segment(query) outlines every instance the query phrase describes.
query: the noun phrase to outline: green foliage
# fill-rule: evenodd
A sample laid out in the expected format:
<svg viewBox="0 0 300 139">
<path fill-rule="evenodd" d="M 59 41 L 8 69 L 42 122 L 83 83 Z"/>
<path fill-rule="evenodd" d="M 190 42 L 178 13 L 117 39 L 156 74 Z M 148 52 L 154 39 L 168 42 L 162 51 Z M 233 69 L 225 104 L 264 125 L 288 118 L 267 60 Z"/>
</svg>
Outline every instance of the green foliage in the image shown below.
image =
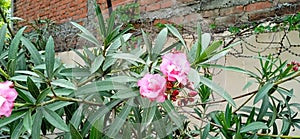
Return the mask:
<svg viewBox="0 0 300 139">
<path fill-rule="evenodd" d="M 16 138 L 20 137 L 37 139 L 49 133 L 60 131 L 55 137 L 60 138 L 134 138 L 234 138 L 238 139 L 255 138 L 287 137 L 292 129 L 300 127 L 300 123 L 296 109 L 300 109 L 300 104 L 290 102 L 294 93 L 293 89 L 282 88 L 281 84 L 300 76 L 300 74 L 285 62 L 271 57 L 259 57 L 260 65 L 255 72 L 235 67 L 228 67 L 210 64 L 209 63 L 226 55 L 235 44 L 222 49 L 223 41 L 213 41 L 210 34 L 202 32 L 199 24 L 197 30 L 198 39 L 190 49 L 176 27 L 169 25 L 163 25 L 154 42 L 147 35 L 143 30 L 139 40 L 144 44 L 133 47 L 129 41 L 133 41 L 132 34 L 128 32 L 132 27 L 123 29 L 115 24 L 115 17 L 119 15 L 113 12 L 106 23 L 100 8 L 94 0 L 98 20 L 100 40 L 84 27 L 74 22 L 71 23 L 81 31 L 78 35 L 95 45 L 93 48 L 84 48 L 83 52 L 75 51 L 84 63 L 73 67 L 65 65 L 55 58 L 54 43 L 53 38 L 46 35 L 41 38 L 37 38 L 38 42 L 43 41 L 42 47 L 37 48 L 35 43 L 24 34 L 25 26 L 9 42 L 5 35 L 0 35 L 0 62 L 1 68 L 0 72 L 1 80 L 12 80 L 19 94 L 12 115 L 0 119 L 0 135 Z M 158 69 L 161 62 L 161 56 L 173 50 L 186 52 L 192 68 L 187 76 L 193 84 L 189 84 L 187 89 L 193 88 L 198 94 L 195 104 L 185 103 L 184 107 L 191 107 L 195 113 L 186 112 L 181 103 L 177 105 L 168 99 L 162 103 L 152 101 L 140 96 L 137 81 L 146 73 L 159 73 Z M 233 98 L 221 87 L 212 81 L 212 75 L 208 72 L 208 68 L 219 68 L 242 73 L 256 80 L 246 84 L 244 90 L 254 84 L 259 87 L 249 95 L 253 95 L 241 105 L 237 106 Z M 211 104 L 228 102 L 225 110 L 218 110 L 208 111 Z M 182 90 L 183 95 L 177 98 L 180 103 L 190 98 L 185 90 Z M 186 114 L 200 120 L 199 124 L 191 124 L 187 119 Z M 171 34 L 178 40 L 166 47 L 166 42 Z M 225 100 L 219 101 L 213 101 L 213 94 L 217 94 Z M 6 34 L 6 25 L 0 29 L 0 34 Z M 256 105 L 245 105 L 252 99 Z M 282 126 L 278 127 L 277 121 L 282 122 Z"/>
</svg>

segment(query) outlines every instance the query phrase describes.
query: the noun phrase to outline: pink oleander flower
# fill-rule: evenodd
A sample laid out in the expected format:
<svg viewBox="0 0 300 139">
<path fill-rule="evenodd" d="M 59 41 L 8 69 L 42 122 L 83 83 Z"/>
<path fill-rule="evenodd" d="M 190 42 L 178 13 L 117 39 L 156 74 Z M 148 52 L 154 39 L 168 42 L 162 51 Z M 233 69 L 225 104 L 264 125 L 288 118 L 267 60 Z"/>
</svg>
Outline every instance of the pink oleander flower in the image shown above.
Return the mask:
<svg viewBox="0 0 300 139">
<path fill-rule="evenodd" d="M 142 79 L 138 81 L 138 86 L 140 86 L 140 92 L 141 96 L 145 97 L 151 100 L 152 101 L 156 100 L 158 102 L 164 102 L 165 100 L 165 94 L 164 94 L 166 90 L 166 79 L 160 75 L 158 74 L 146 74 Z"/>
<path fill-rule="evenodd" d="M 11 81 L 7 81 L 5 82 L 1 82 L 0 85 L 0 117 L 4 116 L 8 117 L 10 116 L 14 105 L 14 101 L 17 97 L 18 93 L 17 92 L 13 87 L 13 83 Z"/>
<path fill-rule="evenodd" d="M 171 53 L 167 54 L 162 57 L 162 62 L 160 66 L 160 69 L 163 74 L 168 77 L 168 81 L 176 81 L 176 80 L 180 83 L 184 85 L 186 85 L 188 81 L 188 76 L 187 78 L 188 73 L 190 70 L 190 64 L 187 59 L 186 55 L 183 53 L 175 52 L 177 53 Z"/>
</svg>

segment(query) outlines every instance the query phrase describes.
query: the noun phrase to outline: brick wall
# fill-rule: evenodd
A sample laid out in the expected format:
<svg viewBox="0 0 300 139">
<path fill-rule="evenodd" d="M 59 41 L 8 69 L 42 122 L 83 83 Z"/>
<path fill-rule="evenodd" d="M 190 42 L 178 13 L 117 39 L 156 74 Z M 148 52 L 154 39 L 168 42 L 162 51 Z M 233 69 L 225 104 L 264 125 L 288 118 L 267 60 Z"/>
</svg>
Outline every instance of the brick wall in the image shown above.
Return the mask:
<svg viewBox="0 0 300 139">
<path fill-rule="evenodd" d="M 207 29 L 210 24 L 215 24 L 221 30 L 231 25 L 259 20 L 269 17 L 282 16 L 282 15 L 296 13 L 300 11 L 300 0 L 204 0 L 206 1 L 200 0 L 111 0 L 112 5 L 112 9 L 114 9 L 118 6 L 134 2 L 140 3 L 139 10 L 142 19 L 149 19 L 146 21 L 163 22 L 169 22 L 191 26 L 195 26 L 196 23 L 200 22 L 204 28 L 204 30 Z M 63 28 L 70 21 L 74 21 L 79 22 L 90 30 L 95 30 L 96 20 L 93 8 L 93 0 L 14 0 L 13 7 L 14 11 L 13 15 L 24 19 L 28 21 L 39 18 L 47 18 L 54 21 Z M 107 0 L 97 0 L 97 2 L 103 11 L 104 17 L 108 17 L 108 13 Z"/>
</svg>

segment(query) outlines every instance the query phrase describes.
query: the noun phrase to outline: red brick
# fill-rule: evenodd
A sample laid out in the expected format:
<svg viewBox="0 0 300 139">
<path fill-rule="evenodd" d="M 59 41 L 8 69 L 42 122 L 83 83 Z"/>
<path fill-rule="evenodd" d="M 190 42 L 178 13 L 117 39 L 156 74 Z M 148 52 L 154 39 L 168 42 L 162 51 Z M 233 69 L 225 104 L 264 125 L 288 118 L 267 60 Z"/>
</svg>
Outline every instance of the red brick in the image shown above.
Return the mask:
<svg viewBox="0 0 300 139">
<path fill-rule="evenodd" d="M 201 16 L 201 15 L 197 13 L 193 13 L 193 14 L 186 15 L 184 18 L 184 21 L 187 22 L 193 21 L 200 20 Z"/>
<path fill-rule="evenodd" d="M 219 16 L 219 10 L 217 9 L 213 10 L 211 10 L 203 11 L 201 14 L 203 18 L 209 18 Z"/>
<path fill-rule="evenodd" d="M 153 4 L 152 4 L 146 7 L 146 11 L 152 11 L 160 9 L 160 3 L 155 3 Z"/>
<path fill-rule="evenodd" d="M 236 7 L 232 7 L 221 9 L 220 10 L 220 16 L 228 15 L 235 14 L 243 13 L 244 11 L 244 6 L 234 6 Z"/>
<path fill-rule="evenodd" d="M 250 12 L 248 11 L 253 11 L 260 10 L 272 7 L 272 3 L 267 1 L 265 2 L 258 2 L 250 4 L 249 4 L 245 7 L 245 11 Z"/>
<path fill-rule="evenodd" d="M 156 3 L 160 1 L 161 0 L 141 0 L 140 3 L 140 5 L 146 5 Z"/>
<path fill-rule="evenodd" d="M 165 1 L 161 2 L 161 8 L 160 6 L 161 9 L 168 8 L 172 7 L 174 5 L 173 1 L 169 0 L 163 0 Z"/>
<path fill-rule="evenodd" d="M 254 21 L 263 19 L 269 17 L 274 17 L 275 15 L 275 11 L 262 11 L 260 12 L 256 12 L 250 13 L 248 17 L 249 21 Z"/>
</svg>

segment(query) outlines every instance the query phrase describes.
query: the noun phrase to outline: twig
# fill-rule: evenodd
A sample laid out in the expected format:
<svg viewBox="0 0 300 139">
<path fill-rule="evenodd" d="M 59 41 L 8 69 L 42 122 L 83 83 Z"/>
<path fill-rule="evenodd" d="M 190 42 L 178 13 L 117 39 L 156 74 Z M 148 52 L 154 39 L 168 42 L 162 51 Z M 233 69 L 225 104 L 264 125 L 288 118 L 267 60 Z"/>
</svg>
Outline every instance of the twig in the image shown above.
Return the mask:
<svg viewBox="0 0 300 139">
<path fill-rule="evenodd" d="M 3 11 L 2 12 L 2 8 L 0 8 L 0 14 L 5 24 L 6 22 L 8 30 L 9 31 L 12 37 L 13 39 L 14 37 L 14 35 L 8 23 L 8 21 L 7 21 Z"/>
</svg>

